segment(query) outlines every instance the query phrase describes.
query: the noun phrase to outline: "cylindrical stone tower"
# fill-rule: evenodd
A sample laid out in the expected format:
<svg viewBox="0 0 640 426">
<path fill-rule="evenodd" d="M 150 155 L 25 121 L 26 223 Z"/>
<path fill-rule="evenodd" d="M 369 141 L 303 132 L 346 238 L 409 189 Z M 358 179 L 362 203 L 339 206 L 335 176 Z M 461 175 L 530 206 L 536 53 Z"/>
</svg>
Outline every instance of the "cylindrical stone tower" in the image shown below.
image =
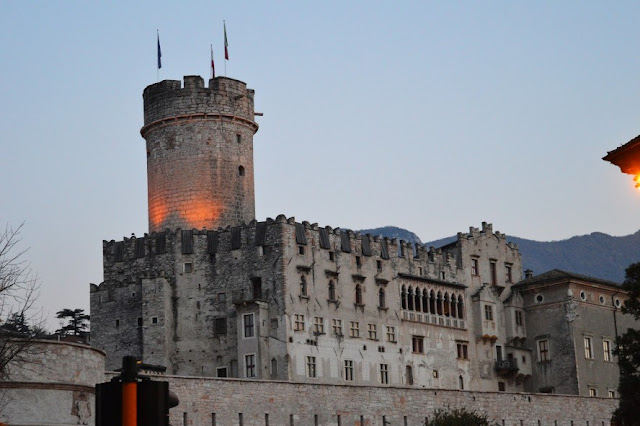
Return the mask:
<svg viewBox="0 0 640 426">
<path fill-rule="evenodd" d="M 198 76 L 184 76 L 184 89 L 180 81 L 166 80 L 146 87 L 143 94 L 144 104 L 144 126 L 141 130 L 142 136 L 146 139 L 148 184 L 149 228 L 150 232 L 172 229 L 215 228 L 250 222 L 255 216 L 253 153 L 253 136 L 259 127 L 254 120 L 254 91 L 247 88 L 244 82 L 224 77 L 218 77 L 210 80 L 208 89 L 204 87 L 204 80 Z"/>
</svg>

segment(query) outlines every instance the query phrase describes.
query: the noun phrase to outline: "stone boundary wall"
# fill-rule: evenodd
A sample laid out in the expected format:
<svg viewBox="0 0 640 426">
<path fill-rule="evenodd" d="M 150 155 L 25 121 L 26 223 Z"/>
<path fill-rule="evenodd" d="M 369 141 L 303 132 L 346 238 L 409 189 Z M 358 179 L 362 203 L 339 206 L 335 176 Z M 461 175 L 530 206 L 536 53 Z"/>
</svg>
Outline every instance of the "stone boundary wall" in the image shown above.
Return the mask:
<svg viewBox="0 0 640 426">
<path fill-rule="evenodd" d="M 566 395 L 464 391 L 451 390 L 339 385 L 320 385 L 258 380 L 218 379 L 195 377 L 168 376 L 156 378 L 169 381 L 171 391 L 177 394 L 181 403 L 171 410 L 171 424 L 175 426 L 186 425 L 242 425 L 267 425 L 369 426 L 378 425 L 407 426 L 422 425 L 426 417 L 432 414 L 436 408 L 463 407 L 485 413 L 499 425 L 512 426 L 609 426 L 612 414 L 618 404 L 618 400 L 613 398 L 585 397 Z"/>
</svg>

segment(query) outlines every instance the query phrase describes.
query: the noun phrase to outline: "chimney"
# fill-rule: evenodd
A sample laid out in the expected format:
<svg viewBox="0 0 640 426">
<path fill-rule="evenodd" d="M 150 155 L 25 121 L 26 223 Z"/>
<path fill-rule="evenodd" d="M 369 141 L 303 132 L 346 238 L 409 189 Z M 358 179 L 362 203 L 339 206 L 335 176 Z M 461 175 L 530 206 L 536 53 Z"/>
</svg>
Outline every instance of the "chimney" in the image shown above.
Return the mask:
<svg viewBox="0 0 640 426">
<path fill-rule="evenodd" d="M 529 279 L 533 277 L 533 271 L 529 269 L 528 269 L 526 270 L 525 271 L 525 279 Z"/>
</svg>

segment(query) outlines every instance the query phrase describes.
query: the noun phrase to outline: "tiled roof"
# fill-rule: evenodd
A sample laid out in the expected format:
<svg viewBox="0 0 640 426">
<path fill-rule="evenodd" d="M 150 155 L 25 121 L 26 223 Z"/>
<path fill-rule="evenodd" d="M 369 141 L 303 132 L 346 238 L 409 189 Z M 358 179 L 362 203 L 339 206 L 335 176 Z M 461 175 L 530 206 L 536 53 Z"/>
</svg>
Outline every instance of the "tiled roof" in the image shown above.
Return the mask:
<svg viewBox="0 0 640 426">
<path fill-rule="evenodd" d="M 553 269 L 553 270 L 531 277 L 520 282 L 512 287 L 525 287 L 529 285 L 572 279 L 613 287 L 620 288 L 620 284 L 610 281 L 584 275 L 564 271 L 557 269 Z"/>
</svg>

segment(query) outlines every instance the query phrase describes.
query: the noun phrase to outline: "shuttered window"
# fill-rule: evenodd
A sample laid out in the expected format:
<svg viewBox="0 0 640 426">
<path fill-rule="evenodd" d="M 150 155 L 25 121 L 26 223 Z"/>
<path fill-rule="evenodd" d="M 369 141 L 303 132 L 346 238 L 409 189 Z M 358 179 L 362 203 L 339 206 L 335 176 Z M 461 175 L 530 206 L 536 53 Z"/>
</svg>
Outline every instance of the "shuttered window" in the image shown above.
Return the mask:
<svg viewBox="0 0 640 426">
<path fill-rule="evenodd" d="M 184 230 L 181 232 L 181 236 L 182 254 L 192 254 L 193 252 L 193 231 L 191 230 Z"/>
</svg>

